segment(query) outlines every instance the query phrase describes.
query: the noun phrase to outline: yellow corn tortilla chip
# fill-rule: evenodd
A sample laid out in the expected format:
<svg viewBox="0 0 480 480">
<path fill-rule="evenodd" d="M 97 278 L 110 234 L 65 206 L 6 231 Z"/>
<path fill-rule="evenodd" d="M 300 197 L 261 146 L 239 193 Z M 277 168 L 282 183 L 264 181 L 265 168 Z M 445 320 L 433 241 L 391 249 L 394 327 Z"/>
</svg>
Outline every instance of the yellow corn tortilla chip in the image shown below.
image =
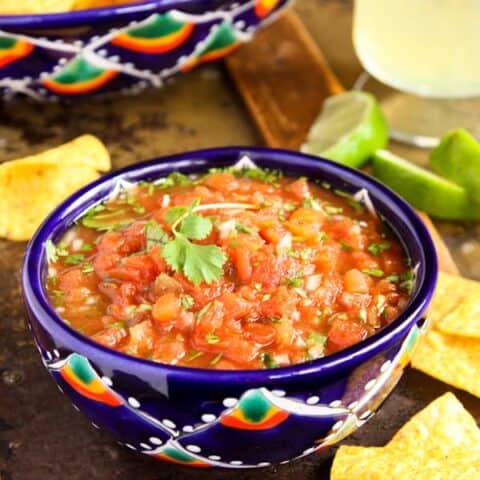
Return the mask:
<svg viewBox="0 0 480 480">
<path fill-rule="evenodd" d="M 403 480 L 407 479 L 424 480 L 472 480 L 478 478 L 478 469 L 480 457 L 480 432 L 473 418 L 463 407 L 453 394 L 447 393 L 437 399 L 407 422 L 385 447 L 367 447 L 341 446 L 336 455 L 332 467 L 331 480 Z"/>
<path fill-rule="evenodd" d="M 431 314 L 435 316 L 433 322 L 435 328 L 445 333 L 455 335 L 474 337 L 480 339 L 480 283 L 473 280 L 443 274 L 439 276 L 439 284 L 440 290 L 436 293 L 435 300 L 431 309 Z"/>
<path fill-rule="evenodd" d="M 66 165 L 54 165 L 43 163 L 35 164 L 18 164 L 15 168 L 11 168 L 6 171 L 0 171 L 0 190 L 2 197 L 0 204 L 0 236 L 13 240 L 20 241 L 29 240 L 43 220 L 59 203 L 76 190 L 99 177 L 97 171 L 89 166 L 81 165 L 72 166 Z"/>
<path fill-rule="evenodd" d="M 30 239 L 37 228 L 47 215 L 63 200 L 76 190 L 99 177 L 98 171 L 104 171 L 109 170 L 111 165 L 110 156 L 102 142 L 92 135 L 84 135 L 68 143 L 47 151 L 21 159 L 7 162 L 0 165 L 0 192 L 2 200 L 0 204 L 0 236 L 13 240 L 21 241 Z"/>
<path fill-rule="evenodd" d="M 373 447 L 361 447 L 341 446 L 336 455 L 332 467 L 330 480 L 478 480 L 478 476 L 480 460 L 480 450 L 457 450 L 450 452 L 447 457 L 429 457 L 420 462 L 407 456 L 409 454 L 395 449 L 389 450 L 388 446 L 383 448 Z"/>
<path fill-rule="evenodd" d="M 409 420 L 394 436 L 388 445 L 389 447 L 398 446 L 414 453 L 420 444 L 422 447 L 422 454 L 432 450 L 440 454 L 443 453 L 447 454 L 453 448 L 462 448 L 469 449 L 473 445 L 480 445 L 480 431 L 474 419 L 452 392 L 448 392 L 435 400 Z"/>
<path fill-rule="evenodd" d="M 459 286 L 459 282 L 463 281 L 462 277 L 446 274 L 440 271 L 434 296 L 428 310 L 428 317 L 431 325 L 435 327 L 442 319 L 457 307 L 461 303 L 464 296 L 462 289 Z"/>
<path fill-rule="evenodd" d="M 20 163 L 29 164 L 34 164 L 43 163 L 68 165 L 72 166 L 77 165 L 81 165 L 88 166 L 101 172 L 107 171 L 111 169 L 111 163 L 110 154 L 104 145 L 97 137 L 87 134 L 78 137 L 66 143 L 54 148 L 26 157 L 12 161 L 6 162 L 0 165 L 0 169 L 16 168 L 15 165 Z"/>
<path fill-rule="evenodd" d="M 453 386 L 466 391 L 480 398 L 480 341 L 473 338 L 449 335 L 434 330 L 430 330 L 420 342 L 415 351 L 412 361 L 412 366 L 417 369 L 427 374 Z"/>
</svg>

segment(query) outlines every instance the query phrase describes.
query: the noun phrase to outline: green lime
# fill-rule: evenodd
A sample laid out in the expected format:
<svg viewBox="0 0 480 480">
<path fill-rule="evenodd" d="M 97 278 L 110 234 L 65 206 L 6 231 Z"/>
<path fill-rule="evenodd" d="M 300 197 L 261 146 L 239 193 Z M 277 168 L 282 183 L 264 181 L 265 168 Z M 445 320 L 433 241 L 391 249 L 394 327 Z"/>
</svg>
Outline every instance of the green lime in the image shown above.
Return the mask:
<svg viewBox="0 0 480 480">
<path fill-rule="evenodd" d="M 480 210 L 471 202 L 465 189 L 450 181 L 403 159 L 385 150 L 379 150 L 373 156 L 373 172 L 375 176 L 403 197 L 415 207 L 435 217 L 445 219 L 471 220 L 480 218 Z"/>
<path fill-rule="evenodd" d="M 330 97 L 325 101 L 323 109 L 309 131 L 306 143 L 302 147 L 303 152 L 321 156 L 349 166 L 358 168 L 364 165 L 376 150 L 386 146 L 388 139 L 388 127 L 384 116 L 374 96 L 364 92 L 352 91 Z"/>
<path fill-rule="evenodd" d="M 462 129 L 456 129 L 447 133 L 442 139 L 440 144 L 431 152 L 430 159 L 431 166 L 439 173 L 450 180 L 465 188 L 474 202 L 480 205 L 480 144 L 471 134 Z"/>
</svg>

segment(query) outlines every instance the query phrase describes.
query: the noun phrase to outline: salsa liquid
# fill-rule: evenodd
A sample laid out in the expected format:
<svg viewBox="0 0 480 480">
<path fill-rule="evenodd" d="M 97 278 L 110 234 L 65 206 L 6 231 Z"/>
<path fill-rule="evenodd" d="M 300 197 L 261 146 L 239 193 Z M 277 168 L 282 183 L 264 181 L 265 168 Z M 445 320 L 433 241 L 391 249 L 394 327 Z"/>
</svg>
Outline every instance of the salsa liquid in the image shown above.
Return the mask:
<svg viewBox="0 0 480 480">
<path fill-rule="evenodd" d="M 213 171 L 193 180 L 180 174 L 171 174 L 163 184 L 140 183 L 91 210 L 66 233 L 58 244 L 47 243 L 49 265 L 46 286 L 50 300 L 59 315 L 74 328 L 102 345 L 131 355 L 169 364 L 212 369 L 259 369 L 290 365 L 315 359 L 358 343 L 392 321 L 407 304 L 415 280 L 401 244 L 380 219 L 348 194 L 304 179 L 284 178 L 277 172 L 259 170 L 227 171 Z"/>
</svg>

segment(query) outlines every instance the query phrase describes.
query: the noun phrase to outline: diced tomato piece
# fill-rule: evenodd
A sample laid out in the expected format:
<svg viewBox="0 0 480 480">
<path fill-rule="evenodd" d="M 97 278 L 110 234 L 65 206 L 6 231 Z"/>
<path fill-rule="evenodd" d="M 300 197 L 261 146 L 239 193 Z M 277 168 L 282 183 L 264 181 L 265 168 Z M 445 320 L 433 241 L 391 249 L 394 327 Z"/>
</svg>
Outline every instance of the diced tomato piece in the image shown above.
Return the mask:
<svg viewBox="0 0 480 480">
<path fill-rule="evenodd" d="M 248 323 L 244 326 L 244 330 L 248 339 L 260 345 L 265 346 L 269 345 L 274 342 L 276 337 L 277 333 L 276 329 L 271 325 L 264 324 L 254 322 Z"/>
<path fill-rule="evenodd" d="M 319 235 L 325 217 L 324 213 L 313 209 L 301 207 L 294 211 L 290 217 L 289 221 L 286 224 L 287 228 L 291 231 L 294 236 L 298 236 L 304 238 L 314 237 Z"/>
<path fill-rule="evenodd" d="M 181 306 L 179 296 L 174 293 L 166 293 L 158 298 L 153 307 L 152 312 L 152 316 L 155 322 L 160 325 L 168 323 L 175 321 L 180 311 Z"/>
<path fill-rule="evenodd" d="M 154 346 L 152 357 L 153 360 L 165 363 L 174 365 L 178 363 L 186 354 L 185 345 L 183 341 L 169 339 L 167 340 L 157 341 Z"/>
<path fill-rule="evenodd" d="M 290 184 L 289 189 L 291 192 L 297 199 L 302 200 L 310 196 L 311 196 L 310 189 L 307 180 L 304 178 L 299 178 L 299 179 Z"/>
<path fill-rule="evenodd" d="M 250 313 L 253 309 L 253 305 L 238 295 L 230 292 L 224 292 L 220 298 L 219 296 L 219 301 L 223 303 L 225 311 L 229 317 L 236 319 L 240 319 Z"/>
<path fill-rule="evenodd" d="M 237 273 L 238 277 L 242 282 L 246 283 L 251 280 L 253 270 L 251 262 L 251 254 L 250 250 L 237 248 L 233 250 L 232 255 L 233 262 L 236 268 Z"/>
<path fill-rule="evenodd" d="M 368 333 L 367 327 L 358 322 L 342 318 L 335 318 L 331 324 L 328 334 L 327 346 L 330 352 L 335 352 L 358 343 L 366 337 Z"/>
<path fill-rule="evenodd" d="M 277 226 L 277 227 L 265 227 L 260 229 L 260 234 L 264 240 L 266 240 L 267 243 L 271 243 L 276 244 L 280 241 L 284 234 L 284 231 Z"/>
<path fill-rule="evenodd" d="M 225 358 L 242 365 L 248 364 L 250 362 L 258 355 L 259 347 L 253 343 L 243 339 L 242 336 L 237 334 L 238 335 L 233 335 L 221 342 L 218 346 L 221 348 Z"/>
<path fill-rule="evenodd" d="M 211 174 L 206 178 L 204 183 L 209 186 L 217 190 L 224 192 L 233 191 L 238 188 L 238 181 L 234 175 L 230 173 L 226 172 L 221 172 L 219 173 Z"/>
<path fill-rule="evenodd" d="M 260 310 L 263 316 L 278 319 L 284 316 L 290 315 L 295 308 L 295 306 L 298 300 L 290 294 L 287 287 L 281 285 L 268 300 L 261 303 L 260 306 Z"/>
<path fill-rule="evenodd" d="M 344 277 L 344 281 L 345 291 L 352 293 L 369 293 L 370 290 L 371 280 L 368 275 L 365 274 L 356 269 L 351 269 L 345 273 Z"/>
<path fill-rule="evenodd" d="M 149 319 L 133 326 L 129 330 L 130 336 L 126 348 L 127 352 L 134 355 L 143 356 L 149 355 L 152 350 L 156 337 L 152 322 Z"/>
<path fill-rule="evenodd" d="M 92 339 L 97 342 L 104 346 L 111 348 L 117 347 L 128 335 L 127 329 L 122 327 L 109 327 L 99 332 L 92 336 Z"/>
<path fill-rule="evenodd" d="M 151 249 L 149 253 L 150 257 L 154 263 L 155 265 L 156 270 L 158 273 L 166 271 L 166 263 L 162 255 L 162 249 L 160 246 L 156 245 L 151 248 Z"/>
</svg>

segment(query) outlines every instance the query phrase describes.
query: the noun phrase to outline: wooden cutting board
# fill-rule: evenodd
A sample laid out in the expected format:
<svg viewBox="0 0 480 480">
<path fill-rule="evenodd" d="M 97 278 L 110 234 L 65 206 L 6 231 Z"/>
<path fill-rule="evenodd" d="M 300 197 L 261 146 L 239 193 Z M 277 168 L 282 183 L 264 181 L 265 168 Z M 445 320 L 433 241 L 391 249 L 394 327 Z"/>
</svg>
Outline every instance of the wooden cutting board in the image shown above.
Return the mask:
<svg viewBox="0 0 480 480">
<path fill-rule="evenodd" d="M 279 17 L 275 23 L 257 34 L 254 40 L 244 46 L 226 60 L 227 67 L 255 123 L 268 146 L 298 150 L 304 141 L 311 125 L 321 109 L 324 101 L 328 96 L 342 92 L 344 88 L 330 68 L 318 46 L 294 11 L 289 9 Z M 459 271 L 448 249 L 431 220 L 426 214 L 420 213 L 436 246 L 441 271 L 459 275 Z"/>
</svg>

